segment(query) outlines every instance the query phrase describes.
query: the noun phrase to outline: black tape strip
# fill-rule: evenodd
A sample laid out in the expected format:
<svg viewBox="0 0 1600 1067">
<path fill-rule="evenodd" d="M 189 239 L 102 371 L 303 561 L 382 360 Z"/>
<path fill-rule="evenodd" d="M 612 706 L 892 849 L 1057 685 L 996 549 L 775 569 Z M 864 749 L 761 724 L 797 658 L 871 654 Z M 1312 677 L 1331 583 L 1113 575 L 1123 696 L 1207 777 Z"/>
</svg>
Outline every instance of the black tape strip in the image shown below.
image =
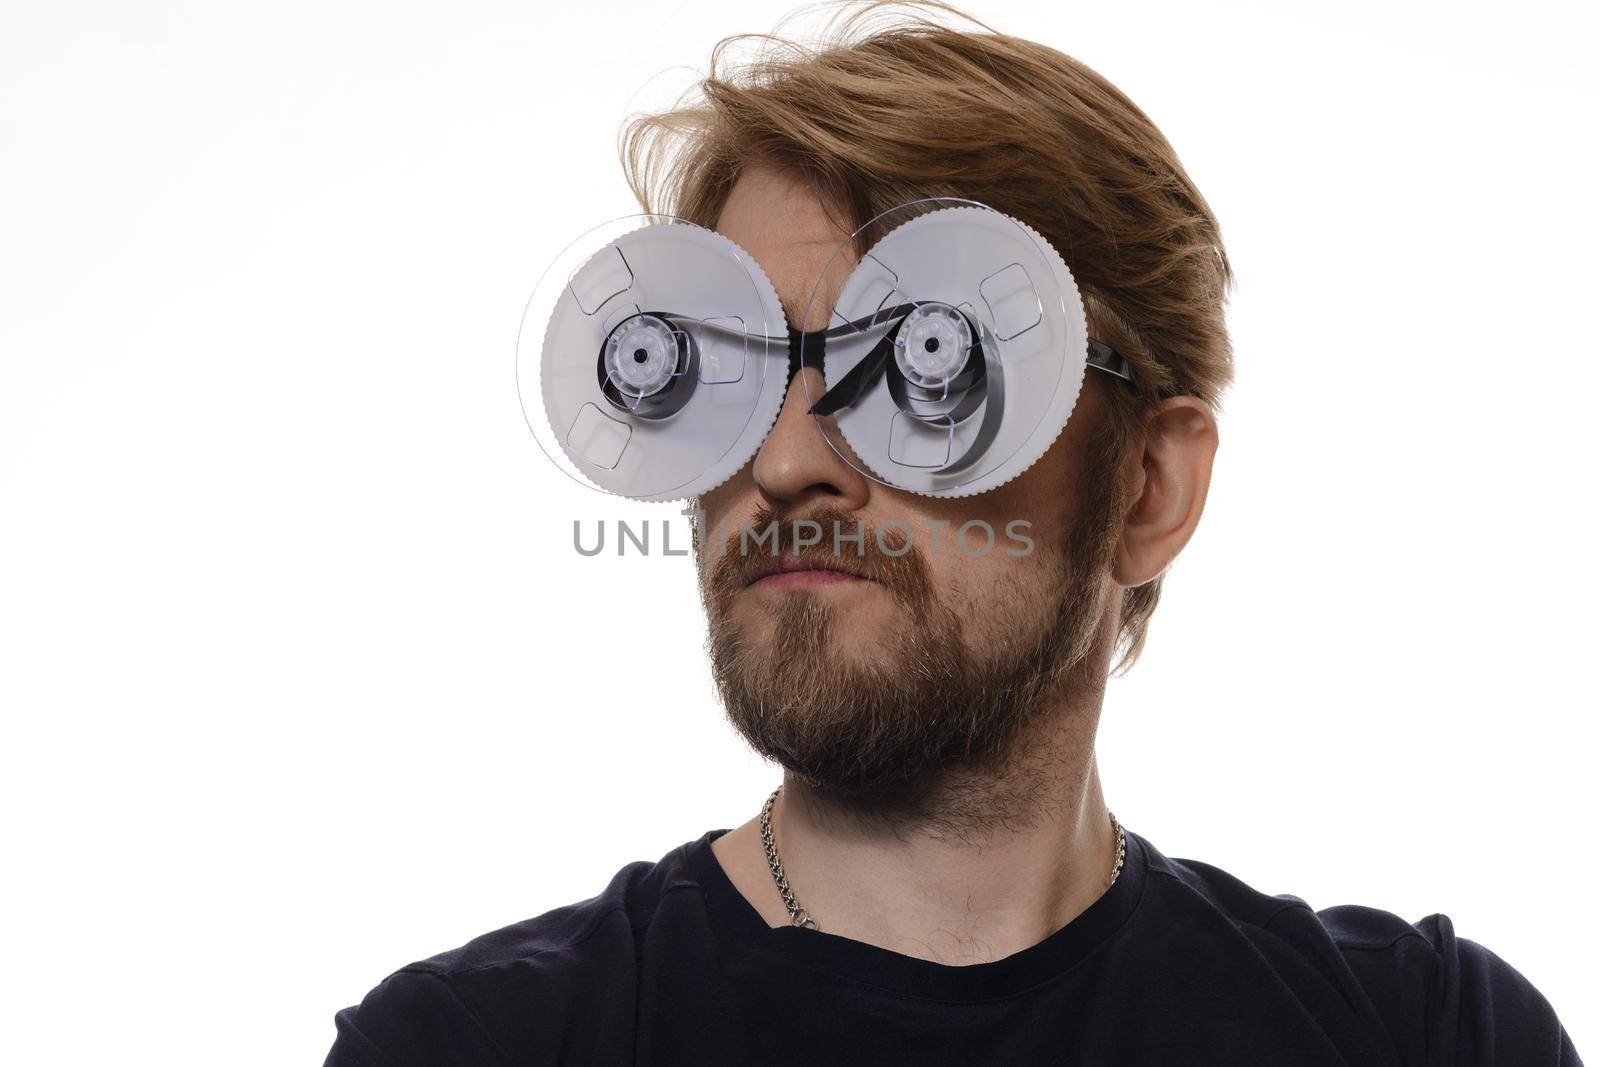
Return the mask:
<svg viewBox="0 0 1600 1067">
<path fill-rule="evenodd" d="M 801 348 L 804 344 L 806 366 L 816 368 L 820 371 L 824 369 L 826 331 L 822 330 L 809 332 L 798 331 L 791 326 L 788 330 L 788 376 L 786 380 L 786 389 L 801 368 Z"/>
</svg>

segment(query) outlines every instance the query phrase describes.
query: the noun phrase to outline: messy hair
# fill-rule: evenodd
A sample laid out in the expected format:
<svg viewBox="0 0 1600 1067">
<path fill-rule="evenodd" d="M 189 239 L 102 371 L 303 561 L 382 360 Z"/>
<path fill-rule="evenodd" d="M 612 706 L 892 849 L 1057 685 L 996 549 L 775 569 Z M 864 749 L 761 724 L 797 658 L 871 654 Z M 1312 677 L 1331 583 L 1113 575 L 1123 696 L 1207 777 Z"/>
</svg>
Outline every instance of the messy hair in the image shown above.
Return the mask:
<svg viewBox="0 0 1600 1067">
<path fill-rule="evenodd" d="M 742 168 L 760 162 L 805 176 L 848 233 L 889 209 L 919 198 L 949 196 L 977 200 L 1032 226 L 1060 253 L 1079 286 L 1094 336 L 1116 348 L 1132 365 L 1134 389 L 1093 374 L 1085 387 L 1101 390 L 1114 463 L 1096 475 L 1116 478 L 1158 399 L 1187 393 L 1215 408 L 1232 375 L 1232 355 L 1223 309 L 1233 278 L 1216 219 L 1160 130 L 1127 96 L 1085 64 L 1046 45 L 1003 34 L 943 3 L 878 1 L 840 4 L 814 41 L 804 42 L 773 33 L 732 35 L 714 45 L 706 75 L 669 111 L 632 117 L 622 130 L 619 149 L 627 181 L 644 211 L 672 214 L 712 228 Z M 1159 578 L 1123 592 L 1116 672 L 1128 670 L 1142 649 L 1162 583 Z M 946 25 L 947 16 L 971 26 Z"/>
</svg>

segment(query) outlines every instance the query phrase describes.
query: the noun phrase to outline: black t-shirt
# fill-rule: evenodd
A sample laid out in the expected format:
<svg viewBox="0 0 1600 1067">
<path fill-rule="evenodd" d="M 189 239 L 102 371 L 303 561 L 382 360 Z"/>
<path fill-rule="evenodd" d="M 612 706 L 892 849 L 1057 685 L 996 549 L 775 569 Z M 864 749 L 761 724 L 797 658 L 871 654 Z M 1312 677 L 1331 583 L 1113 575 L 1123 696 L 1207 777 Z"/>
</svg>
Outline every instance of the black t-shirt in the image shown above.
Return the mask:
<svg viewBox="0 0 1600 1067">
<path fill-rule="evenodd" d="M 1425 1063 L 1578 1064 L 1578 1056 L 1546 1000 L 1515 970 L 1483 947 L 1456 937 L 1448 919 L 1436 914 L 1413 925 L 1383 911 L 1351 905 L 1316 912 L 1296 897 L 1263 895 L 1209 864 L 1169 859 L 1129 832 L 1125 870 L 1108 891 L 1069 924 L 1033 946 L 995 962 L 951 967 L 815 930 L 770 926 L 730 882 L 709 844 L 725 830 L 709 832 L 652 863 L 637 861 L 622 868 L 600 895 L 492 933 L 391 975 L 354 1007 L 338 1012 L 329 1067 L 388 1064 L 954 1064 Z"/>
</svg>

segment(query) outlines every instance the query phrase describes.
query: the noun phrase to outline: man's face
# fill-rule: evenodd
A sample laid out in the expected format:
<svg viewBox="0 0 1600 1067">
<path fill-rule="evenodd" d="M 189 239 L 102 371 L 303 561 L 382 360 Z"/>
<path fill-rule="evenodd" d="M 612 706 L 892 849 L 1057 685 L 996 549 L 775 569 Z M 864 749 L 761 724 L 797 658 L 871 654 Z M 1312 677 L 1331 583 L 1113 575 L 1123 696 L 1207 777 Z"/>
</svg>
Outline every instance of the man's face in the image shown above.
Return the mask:
<svg viewBox="0 0 1600 1067">
<path fill-rule="evenodd" d="M 807 368 L 792 382 L 776 424 L 753 460 L 731 480 L 700 498 L 703 520 L 698 558 L 714 671 L 732 722 L 755 748 L 845 805 L 882 814 L 918 812 L 952 776 L 1004 767 L 1062 687 L 1073 684 L 1092 647 L 1114 627 L 1107 574 L 1117 511 L 1108 457 L 1099 454 L 1094 390 L 1086 386 L 1066 430 L 1025 474 L 991 491 L 955 500 L 923 496 L 875 483 L 835 452 L 806 409 L 824 390 L 819 370 Z M 749 169 L 736 183 L 715 228 L 750 253 L 770 278 L 797 327 L 822 329 L 853 262 L 830 260 L 849 234 L 832 222 L 807 183 L 773 170 Z M 764 531 L 776 520 L 781 552 L 741 531 Z M 831 270 L 806 323 L 800 323 L 823 269 Z"/>
</svg>

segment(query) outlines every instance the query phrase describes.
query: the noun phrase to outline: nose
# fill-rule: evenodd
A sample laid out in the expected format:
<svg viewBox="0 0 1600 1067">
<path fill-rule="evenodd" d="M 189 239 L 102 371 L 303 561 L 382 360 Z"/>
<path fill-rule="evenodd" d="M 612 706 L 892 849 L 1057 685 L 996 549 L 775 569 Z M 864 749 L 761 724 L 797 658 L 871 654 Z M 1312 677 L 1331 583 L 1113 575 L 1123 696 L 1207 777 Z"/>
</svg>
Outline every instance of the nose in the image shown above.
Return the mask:
<svg viewBox="0 0 1600 1067">
<path fill-rule="evenodd" d="M 820 370 L 807 366 L 799 371 L 789 385 L 779 416 L 753 460 L 753 477 L 768 505 L 777 508 L 791 508 L 814 501 L 845 510 L 858 509 L 866 505 L 870 492 L 869 481 L 838 455 L 809 411 L 809 406 L 826 391 Z"/>
</svg>

